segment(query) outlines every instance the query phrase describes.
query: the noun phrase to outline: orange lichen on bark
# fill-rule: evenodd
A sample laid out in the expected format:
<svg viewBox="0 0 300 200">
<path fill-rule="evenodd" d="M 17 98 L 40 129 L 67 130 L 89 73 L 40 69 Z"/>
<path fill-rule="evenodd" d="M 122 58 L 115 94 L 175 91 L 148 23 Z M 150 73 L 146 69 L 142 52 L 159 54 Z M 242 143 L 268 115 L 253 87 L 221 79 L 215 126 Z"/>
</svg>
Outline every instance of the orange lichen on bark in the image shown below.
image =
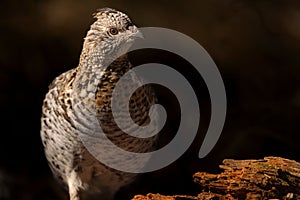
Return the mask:
<svg viewBox="0 0 300 200">
<path fill-rule="evenodd" d="M 133 200 L 181 200 L 194 199 L 201 200 L 218 199 L 222 200 L 245 199 L 300 199 L 300 163 L 288 159 L 277 157 L 265 157 L 264 159 L 254 160 L 241 160 L 225 159 L 220 167 L 224 171 L 219 174 L 212 174 L 204 172 L 196 172 L 193 177 L 195 183 L 199 184 L 199 191 L 202 191 L 196 196 L 188 196 L 182 195 L 166 196 L 158 194 L 147 194 L 146 196 L 138 195 L 133 198 Z"/>
</svg>

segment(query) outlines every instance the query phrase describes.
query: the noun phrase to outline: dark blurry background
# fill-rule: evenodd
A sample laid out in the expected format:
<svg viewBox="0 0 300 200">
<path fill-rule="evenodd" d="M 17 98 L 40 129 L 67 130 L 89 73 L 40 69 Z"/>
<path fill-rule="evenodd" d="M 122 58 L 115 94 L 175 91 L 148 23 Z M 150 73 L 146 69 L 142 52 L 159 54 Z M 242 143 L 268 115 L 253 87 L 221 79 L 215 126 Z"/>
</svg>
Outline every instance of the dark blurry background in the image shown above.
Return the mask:
<svg viewBox="0 0 300 200">
<path fill-rule="evenodd" d="M 192 174 L 198 170 L 216 172 L 221 161 L 226 158 L 243 159 L 262 158 L 267 155 L 280 156 L 300 161 L 299 129 L 300 109 L 300 2 L 288 0 L 214 0 L 206 1 L 192 0 L 188 1 L 170 0 L 151 1 L 93 0 L 86 1 L 76 0 L 29 0 L 23 1 L 7 0 L 1 1 L 0 24 L 0 94 L 1 130 L 0 151 L 0 199 L 65 199 L 64 193 L 52 178 L 50 170 L 44 157 L 39 135 L 41 106 L 48 84 L 59 74 L 77 65 L 84 36 L 93 20 L 92 15 L 98 7 L 112 7 L 126 12 L 137 25 L 165 27 L 185 33 L 200 43 L 209 53 L 216 63 L 224 80 L 228 98 L 228 111 L 224 130 L 215 148 L 205 159 L 198 159 L 197 154 L 200 147 L 199 142 L 195 142 L 185 155 L 175 163 L 164 169 L 144 175 L 129 187 L 123 189 L 117 196 L 121 199 L 128 199 L 137 193 L 158 192 L 165 194 L 195 194 L 197 191 L 192 181 Z M 209 118 L 207 111 L 203 118 L 204 124 L 199 132 L 205 132 Z M 199 133 L 200 142 L 203 136 Z"/>
</svg>

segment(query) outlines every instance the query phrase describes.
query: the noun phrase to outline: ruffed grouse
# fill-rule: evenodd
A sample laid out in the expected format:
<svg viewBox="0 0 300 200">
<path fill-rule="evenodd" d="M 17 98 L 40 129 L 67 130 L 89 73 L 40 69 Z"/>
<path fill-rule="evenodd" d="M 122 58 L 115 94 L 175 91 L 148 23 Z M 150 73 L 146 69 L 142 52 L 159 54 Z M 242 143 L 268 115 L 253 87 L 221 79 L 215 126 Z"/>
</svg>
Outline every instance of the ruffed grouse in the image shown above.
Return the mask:
<svg viewBox="0 0 300 200">
<path fill-rule="evenodd" d="M 115 144 L 126 151 L 137 152 L 149 152 L 153 147 L 156 139 L 153 135 L 150 139 L 135 138 L 127 134 L 117 126 L 112 115 L 111 103 L 112 99 L 112 93 L 118 81 L 122 76 L 132 68 L 127 55 L 119 56 L 128 49 L 136 38 L 143 36 L 125 13 L 109 8 L 99 9 L 95 16 L 96 20 L 92 25 L 85 38 L 78 67 L 70 70 L 55 78 L 49 87 L 49 91 L 46 95 L 43 105 L 41 123 L 41 136 L 48 162 L 54 176 L 64 184 L 68 190 L 71 200 L 88 199 L 96 198 L 106 200 L 113 199 L 116 192 L 120 187 L 129 183 L 136 175 L 115 170 L 99 162 L 86 148 L 79 135 L 83 129 L 85 134 L 98 135 L 96 125 L 101 126 L 107 137 Z M 150 119 L 148 115 L 150 107 L 155 104 L 156 98 L 150 87 L 146 85 L 137 89 L 131 97 L 129 107 L 130 115 L 133 121 L 140 126 L 147 125 Z M 114 151 L 99 144 L 96 151 Z M 122 86 L 122 91 L 126 93 L 126 88 L 131 87 L 132 80 Z M 120 162 L 126 162 L 114 155 L 114 159 Z M 131 131 L 129 126 L 126 132 Z M 95 119 L 89 116 L 96 116 Z"/>
</svg>

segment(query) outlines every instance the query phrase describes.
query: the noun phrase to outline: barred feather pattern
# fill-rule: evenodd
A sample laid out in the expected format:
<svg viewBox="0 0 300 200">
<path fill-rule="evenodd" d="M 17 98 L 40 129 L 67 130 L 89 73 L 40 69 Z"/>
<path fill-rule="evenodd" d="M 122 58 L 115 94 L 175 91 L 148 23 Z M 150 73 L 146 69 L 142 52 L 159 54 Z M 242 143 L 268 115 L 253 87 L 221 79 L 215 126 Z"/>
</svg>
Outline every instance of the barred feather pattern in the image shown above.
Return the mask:
<svg viewBox="0 0 300 200">
<path fill-rule="evenodd" d="M 114 150 L 100 144 L 102 135 L 98 131 L 100 127 L 113 143 L 124 150 L 134 152 L 147 152 L 153 150 L 157 136 L 145 139 L 136 138 L 126 134 L 134 131 L 128 126 L 125 131 L 120 129 L 114 120 L 111 107 L 112 93 L 119 79 L 132 68 L 127 55 L 119 56 L 131 45 L 130 35 L 134 34 L 137 30 L 128 17 L 123 13 L 109 8 L 105 8 L 98 11 L 95 15 L 96 21 L 88 32 L 85 39 L 78 67 L 70 70 L 57 77 L 50 85 L 43 104 L 41 123 L 41 137 L 49 165 L 55 177 L 68 189 L 71 200 L 93 199 L 94 198 L 107 200 L 112 199 L 119 188 L 131 182 L 136 174 L 121 172 L 108 167 L 97 160 L 88 150 L 82 141 L 81 134 L 97 138 L 97 144 L 89 144 L 97 151 L 107 152 L 107 156 L 116 162 L 122 162 L 129 165 L 138 164 L 110 153 Z M 148 116 L 149 108 L 157 102 L 154 92 L 148 85 L 141 87 L 131 96 L 129 108 L 132 119 L 135 123 L 141 126 L 147 125 L 150 120 Z M 122 92 L 126 93 L 126 88 L 131 87 L 137 82 L 141 81 L 133 74 L 127 84 L 122 85 Z M 109 30 L 113 26 L 119 31 L 119 35 L 110 35 Z"/>
</svg>

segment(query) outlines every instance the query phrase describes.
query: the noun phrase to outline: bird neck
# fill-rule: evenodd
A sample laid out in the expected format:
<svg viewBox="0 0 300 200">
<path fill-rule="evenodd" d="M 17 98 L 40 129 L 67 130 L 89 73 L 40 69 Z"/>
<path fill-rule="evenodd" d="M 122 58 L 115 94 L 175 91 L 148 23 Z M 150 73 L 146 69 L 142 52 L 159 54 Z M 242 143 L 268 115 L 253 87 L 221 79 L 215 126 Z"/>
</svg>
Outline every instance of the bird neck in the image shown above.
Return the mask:
<svg viewBox="0 0 300 200">
<path fill-rule="evenodd" d="M 77 68 L 76 76 L 72 85 L 72 115 L 72 120 L 77 129 L 84 133 L 88 135 L 93 135 L 99 128 L 98 116 L 97 109 L 99 106 L 96 100 L 97 93 L 99 89 L 99 85 L 101 81 L 106 81 L 106 83 L 113 84 L 118 80 L 115 76 L 108 75 L 113 73 L 120 77 L 129 70 L 131 66 L 127 58 L 127 55 L 123 55 L 115 60 L 110 65 L 111 59 L 107 59 L 96 52 L 84 52 L 81 54 L 79 66 Z"/>
<path fill-rule="evenodd" d="M 83 49 L 80 59 L 79 65 L 77 69 L 77 74 L 75 79 L 73 85 L 74 92 L 78 93 L 79 96 L 84 100 L 87 96 L 89 100 L 94 101 L 94 95 L 97 90 L 98 84 L 102 77 L 105 70 L 113 71 L 122 76 L 125 72 L 129 70 L 130 66 L 126 55 L 121 56 L 115 59 L 116 56 L 106 55 L 102 53 L 98 50 L 93 49 L 91 50 L 87 49 Z"/>
<path fill-rule="evenodd" d="M 100 70 L 105 67 L 105 62 L 109 62 L 107 60 L 107 56 L 103 55 L 101 52 L 94 50 L 86 50 L 84 49 L 81 54 L 78 69 L 79 67 L 79 72 L 82 71 L 82 73 L 93 72 L 95 72 Z"/>
</svg>

